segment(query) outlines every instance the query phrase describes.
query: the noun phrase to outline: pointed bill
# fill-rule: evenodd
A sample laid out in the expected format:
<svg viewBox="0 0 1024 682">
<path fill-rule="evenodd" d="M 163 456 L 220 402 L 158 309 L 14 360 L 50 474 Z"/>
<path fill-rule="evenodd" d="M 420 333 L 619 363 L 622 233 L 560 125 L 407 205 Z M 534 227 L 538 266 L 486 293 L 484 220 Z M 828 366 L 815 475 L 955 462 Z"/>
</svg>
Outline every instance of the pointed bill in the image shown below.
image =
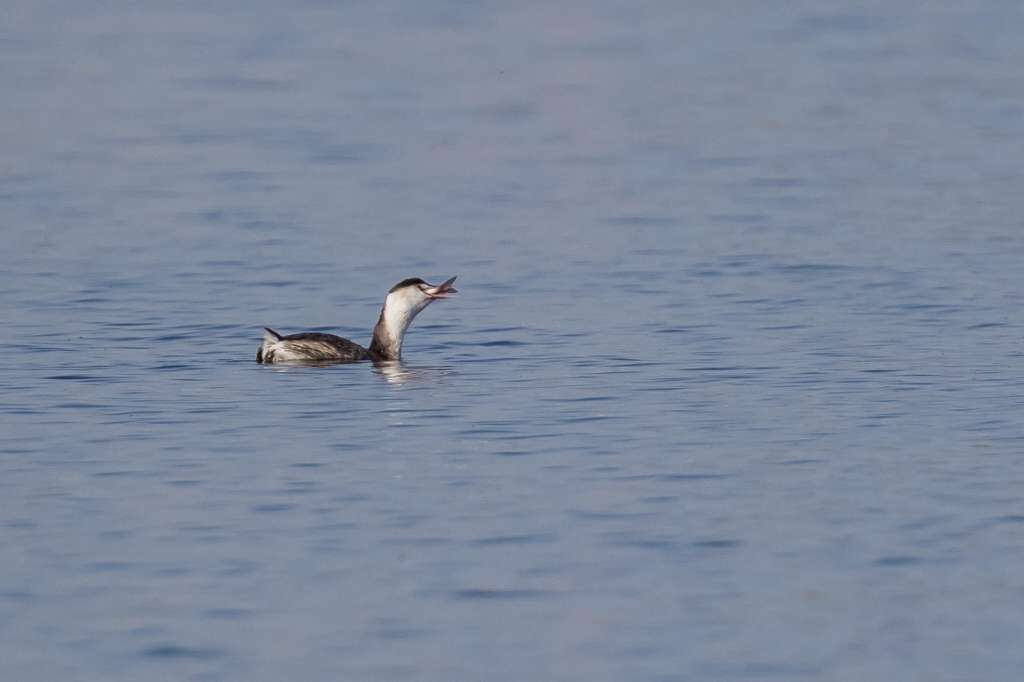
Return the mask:
<svg viewBox="0 0 1024 682">
<path fill-rule="evenodd" d="M 457 290 L 452 285 L 457 276 L 453 276 L 441 284 L 427 289 L 424 291 L 433 299 L 448 298 L 452 294 L 457 293 Z"/>
</svg>

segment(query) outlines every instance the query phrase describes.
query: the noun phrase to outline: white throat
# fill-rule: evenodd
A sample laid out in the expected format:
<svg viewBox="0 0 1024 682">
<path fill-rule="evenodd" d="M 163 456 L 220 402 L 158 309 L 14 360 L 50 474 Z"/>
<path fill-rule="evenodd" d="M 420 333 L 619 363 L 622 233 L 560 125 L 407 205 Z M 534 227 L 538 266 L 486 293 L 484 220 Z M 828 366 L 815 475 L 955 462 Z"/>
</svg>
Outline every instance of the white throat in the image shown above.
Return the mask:
<svg viewBox="0 0 1024 682">
<path fill-rule="evenodd" d="M 370 349 L 393 360 L 400 359 L 404 335 L 415 317 L 430 303 L 431 299 L 416 287 L 407 287 L 388 294 L 381 312 L 380 318 L 374 330 L 374 337 Z"/>
</svg>

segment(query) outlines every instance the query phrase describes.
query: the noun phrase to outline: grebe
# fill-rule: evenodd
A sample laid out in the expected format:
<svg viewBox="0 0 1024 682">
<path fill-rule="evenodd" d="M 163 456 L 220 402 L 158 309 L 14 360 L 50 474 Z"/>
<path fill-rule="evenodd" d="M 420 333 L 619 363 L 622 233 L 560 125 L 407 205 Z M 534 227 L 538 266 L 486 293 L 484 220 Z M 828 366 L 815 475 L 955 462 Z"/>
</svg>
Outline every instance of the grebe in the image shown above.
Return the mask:
<svg viewBox="0 0 1024 682">
<path fill-rule="evenodd" d="M 396 361 L 401 359 L 401 351 L 404 334 L 416 316 L 434 300 L 447 298 L 458 290 L 451 286 L 457 277 L 453 276 L 440 285 L 432 285 L 419 278 L 409 278 L 401 281 L 389 290 L 374 330 L 369 348 L 365 348 L 351 341 L 332 334 L 318 333 L 301 333 L 284 336 L 265 326 L 263 342 L 256 355 L 257 362 L 268 363 L 295 361 L 318 362 L 353 362 L 365 360 L 382 361 Z"/>
</svg>

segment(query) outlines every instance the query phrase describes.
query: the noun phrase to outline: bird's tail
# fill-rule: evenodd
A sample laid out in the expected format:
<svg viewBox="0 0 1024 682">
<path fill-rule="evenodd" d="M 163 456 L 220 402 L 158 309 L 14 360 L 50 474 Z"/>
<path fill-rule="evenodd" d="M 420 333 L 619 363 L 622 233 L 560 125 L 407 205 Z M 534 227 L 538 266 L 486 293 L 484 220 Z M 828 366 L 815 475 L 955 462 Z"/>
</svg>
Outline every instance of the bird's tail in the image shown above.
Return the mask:
<svg viewBox="0 0 1024 682">
<path fill-rule="evenodd" d="M 262 363 L 267 350 L 274 344 L 282 339 L 281 335 L 269 327 L 264 327 L 263 342 L 256 355 L 257 362 Z"/>
</svg>

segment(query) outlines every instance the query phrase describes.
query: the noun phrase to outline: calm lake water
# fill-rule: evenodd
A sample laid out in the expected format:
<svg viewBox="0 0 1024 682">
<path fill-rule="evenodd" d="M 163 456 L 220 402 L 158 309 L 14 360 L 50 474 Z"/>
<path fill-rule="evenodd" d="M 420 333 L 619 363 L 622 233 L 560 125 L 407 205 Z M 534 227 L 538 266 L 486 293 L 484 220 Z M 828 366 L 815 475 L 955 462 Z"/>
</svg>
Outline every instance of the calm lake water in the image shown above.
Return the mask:
<svg viewBox="0 0 1024 682">
<path fill-rule="evenodd" d="M 1018 680 L 1024 665 L 1024 79 L 1021 2 L 632 2 L 492 3 L 51 2 L 8 0 L 0 12 L 0 315 L 0 678 L 7 680 Z M 262 367 L 253 361 L 264 324 L 286 333 L 316 328 L 367 342 L 386 288 L 410 275 L 437 282 L 453 274 L 462 293 L 423 312 L 409 334 L 402 366 Z"/>
</svg>

